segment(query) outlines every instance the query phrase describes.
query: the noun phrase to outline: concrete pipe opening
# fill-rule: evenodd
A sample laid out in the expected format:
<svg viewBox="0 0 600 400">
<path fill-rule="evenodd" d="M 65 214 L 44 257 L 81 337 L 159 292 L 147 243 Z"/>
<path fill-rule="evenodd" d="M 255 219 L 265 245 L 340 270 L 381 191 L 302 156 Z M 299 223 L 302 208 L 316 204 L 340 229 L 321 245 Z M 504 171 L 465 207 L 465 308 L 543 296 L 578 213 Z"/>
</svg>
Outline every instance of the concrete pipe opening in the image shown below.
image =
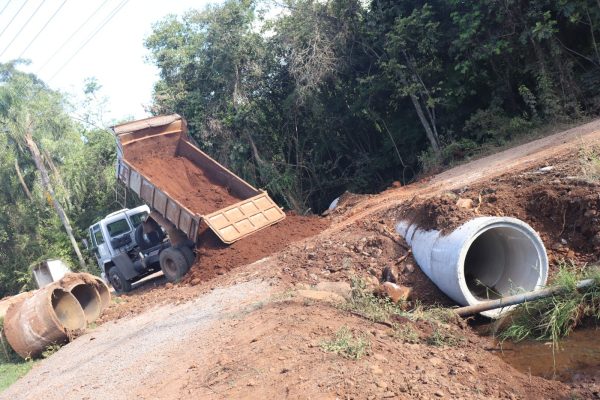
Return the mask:
<svg viewBox="0 0 600 400">
<path fill-rule="evenodd" d="M 545 251 L 540 241 L 521 226 L 513 226 L 509 224 L 499 224 L 500 226 L 492 225 L 475 234 L 472 240 L 466 243 L 466 255 L 462 260 L 464 277 L 467 288 L 473 297 L 478 300 L 495 299 L 521 292 L 535 290 L 539 284 L 540 278 L 540 267 L 546 263 L 544 255 Z"/>
<path fill-rule="evenodd" d="M 101 300 L 98 292 L 94 285 L 82 283 L 76 285 L 71 288 L 71 294 L 75 297 L 84 313 L 87 324 L 93 322 L 100 316 L 101 310 Z"/>
<path fill-rule="evenodd" d="M 66 292 L 61 289 L 54 289 L 52 293 L 52 307 L 57 318 L 63 327 L 68 330 L 77 330 L 85 328 L 86 324 L 85 314 L 82 310 L 82 306 L 78 300 L 73 294 Z"/>
</svg>

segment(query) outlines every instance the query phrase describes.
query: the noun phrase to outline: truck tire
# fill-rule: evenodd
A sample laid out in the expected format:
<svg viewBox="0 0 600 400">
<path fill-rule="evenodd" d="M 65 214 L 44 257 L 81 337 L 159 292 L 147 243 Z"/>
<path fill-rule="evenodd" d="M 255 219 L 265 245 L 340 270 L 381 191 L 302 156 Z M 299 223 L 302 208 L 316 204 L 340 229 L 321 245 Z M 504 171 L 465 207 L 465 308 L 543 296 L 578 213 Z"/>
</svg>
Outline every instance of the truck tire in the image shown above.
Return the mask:
<svg viewBox="0 0 600 400">
<path fill-rule="evenodd" d="M 190 266 L 183 252 L 179 249 L 169 247 L 161 252 L 159 256 L 159 262 L 163 273 L 169 282 L 178 282 L 187 272 Z"/>
<path fill-rule="evenodd" d="M 188 268 L 192 266 L 194 264 L 196 257 L 195 253 L 193 251 L 190 247 L 189 247 L 185 245 L 177 247 L 178 250 L 182 252 L 188 264 Z"/>
<path fill-rule="evenodd" d="M 164 239 L 164 232 L 157 225 L 157 229 L 147 234 L 144 235 L 142 223 L 136 229 L 134 235 L 137 244 L 139 248 L 143 251 L 155 246 L 162 242 Z"/>
<path fill-rule="evenodd" d="M 131 283 L 126 279 L 119 269 L 115 266 L 109 270 L 109 281 L 117 294 L 127 293 L 127 292 L 131 291 L 132 287 Z"/>
</svg>

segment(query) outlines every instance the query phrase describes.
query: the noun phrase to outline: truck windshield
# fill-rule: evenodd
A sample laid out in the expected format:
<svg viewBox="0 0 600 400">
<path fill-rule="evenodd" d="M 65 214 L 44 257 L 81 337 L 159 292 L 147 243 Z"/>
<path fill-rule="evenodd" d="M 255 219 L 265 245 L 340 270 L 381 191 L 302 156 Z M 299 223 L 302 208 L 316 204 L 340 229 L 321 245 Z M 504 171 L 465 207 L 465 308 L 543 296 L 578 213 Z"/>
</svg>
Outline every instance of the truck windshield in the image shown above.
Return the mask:
<svg viewBox="0 0 600 400">
<path fill-rule="evenodd" d="M 107 229 L 111 237 L 113 238 L 118 236 L 129 231 L 130 229 L 129 225 L 126 220 L 127 219 L 122 219 L 115 221 L 107 225 Z"/>
<path fill-rule="evenodd" d="M 130 216 L 131 221 L 135 229 L 136 228 L 137 228 L 148 214 L 146 211 L 144 211 L 139 213 L 131 215 Z"/>
</svg>

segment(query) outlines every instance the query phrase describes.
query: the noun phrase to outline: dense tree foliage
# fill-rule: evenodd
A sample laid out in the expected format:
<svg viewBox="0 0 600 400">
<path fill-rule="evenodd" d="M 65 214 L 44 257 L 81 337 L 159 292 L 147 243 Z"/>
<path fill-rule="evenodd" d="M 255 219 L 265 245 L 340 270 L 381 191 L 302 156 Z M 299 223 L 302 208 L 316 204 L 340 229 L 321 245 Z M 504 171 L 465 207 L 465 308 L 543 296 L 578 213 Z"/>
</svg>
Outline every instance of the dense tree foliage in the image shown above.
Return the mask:
<svg viewBox="0 0 600 400">
<path fill-rule="evenodd" d="M 114 170 L 115 150 L 114 139 L 107 131 L 86 129 L 76 124 L 66 111 L 70 108 L 62 95 L 49 89 L 35 77 L 18 71 L 14 64 L 0 65 L 0 124 L 2 131 L 0 138 L 0 228 L 0 298 L 30 286 L 30 267 L 43 259 L 60 258 L 66 261 L 75 269 L 92 268 L 94 264 L 88 255 L 87 266 L 79 262 L 74 244 L 70 241 L 64 219 L 70 222 L 69 227 L 76 245 L 85 237 L 87 227 L 95 220 L 118 207 L 115 203 L 115 174 Z"/>
<path fill-rule="evenodd" d="M 160 81 L 155 85 L 153 113 L 177 112 L 189 119 L 191 131 L 201 147 L 250 181 L 266 188 L 289 208 L 320 210 L 344 190 L 375 191 L 395 180 L 409 181 L 420 169 L 447 163 L 469 154 L 483 143 L 501 144 L 537 126 L 561 122 L 600 112 L 600 2 L 596 0 L 545 0 L 533 2 L 520 0 L 474 1 L 450 0 L 416 1 L 374 0 L 369 3 L 357 0 L 289 0 L 274 5 L 245 0 L 230 0 L 220 5 L 158 21 L 146 42 L 152 60 L 160 70 Z M 278 18 L 262 19 L 264 8 L 282 10 Z"/>
</svg>

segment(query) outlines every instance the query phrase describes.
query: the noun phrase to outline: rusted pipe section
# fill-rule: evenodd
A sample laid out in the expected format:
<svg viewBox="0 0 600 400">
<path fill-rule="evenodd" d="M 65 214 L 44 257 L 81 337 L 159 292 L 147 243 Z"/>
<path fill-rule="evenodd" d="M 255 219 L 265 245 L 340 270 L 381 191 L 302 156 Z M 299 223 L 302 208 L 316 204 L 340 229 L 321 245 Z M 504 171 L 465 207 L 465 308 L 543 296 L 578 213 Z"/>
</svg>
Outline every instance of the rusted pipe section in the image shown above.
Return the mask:
<svg viewBox="0 0 600 400">
<path fill-rule="evenodd" d="M 98 312 L 95 316 L 95 311 L 87 321 L 91 322 L 96 319 L 101 313 L 110 303 L 110 292 L 106 284 L 99 277 L 86 273 L 69 273 L 56 283 L 64 289 L 71 292 L 80 285 L 84 285 L 90 287 L 86 289 L 82 288 L 78 288 L 74 294 L 78 299 L 86 304 L 90 302 L 89 297 L 98 301 Z M 90 291 L 92 289 L 97 292 L 98 297 L 86 292 Z M 87 305 L 89 307 L 96 308 L 95 301 L 93 301 L 94 304 Z M 86 309 L 86 305 L 82 304 L 82 308 Z"/>
<path fill-rule="evenodd" d="M 63 289 L 54 285 L 51 285 L 38 291 L 32 296 L 11 305 L 8 309 L 5 317 L 4 328 L 5 335 L 10 345 L 22 358 L 37 357 L 49 346 L 53 344 L 61 344 L 66 342 L 70 334 L 84 329 L 86 325 L 86 317 L 80 305 L 75 296 Z"/>
<path fill-rule="evenodd" d="M 490 310 L 498 309 L 515 305 L 548 297 L 562 293 L 568 290 L 566 287 L 558 286 L 530 292 L 509 296 L 494 300 L 479 303 L 474 305 L 458 308 L 454 310 L 459 316 L 463 317 L 479 313 Z M 577 282 L 576 289 L 581 289 L 590 287 L 594 285 L 594 279 L 588 279 Z"/>
<path fill-rule="evenodd" d="M 100 316 L 102 310 L 101 305 L 101 300 L 98 292 L 94 285 L 85 283 L 80 284 L 77 284 L 71 287 L 69 291 L 78 301 L 85 315 L 87 324 L 93 322 Z"/>
<path fill-rule="evenodd" d="M 104 310 L 110 305 L 111 297 L 110 291 L 108 287 L 104 281 L 99 277 L 89 274 L 84 273 L 80 274 L 94 281 L 94 286 L 98 292 L 101 302 L 101 309 Z"/>
</svg>

